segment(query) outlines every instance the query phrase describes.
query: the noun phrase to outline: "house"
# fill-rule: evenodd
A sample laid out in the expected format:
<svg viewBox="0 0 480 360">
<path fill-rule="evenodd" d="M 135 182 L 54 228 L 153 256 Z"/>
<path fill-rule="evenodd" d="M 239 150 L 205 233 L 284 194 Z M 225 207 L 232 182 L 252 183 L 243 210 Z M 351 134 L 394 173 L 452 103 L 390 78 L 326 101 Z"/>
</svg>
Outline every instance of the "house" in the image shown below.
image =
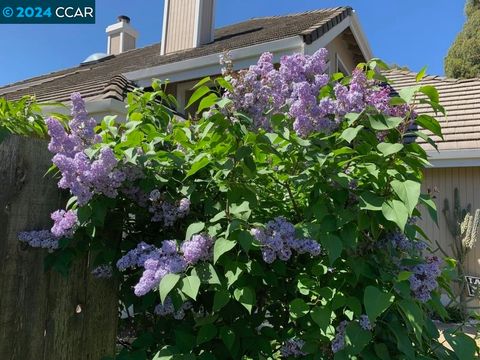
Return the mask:
<svg viewBox="0 0 480 360">
<path fill-rule="evenodd" d="M 255 63 L 263 52 L 271 51 L 278 62 L 282 55 L 298 52 L 312 54 L 319 48 L 326 47 L 330 52 L 330 68 L 333 73 L 339 70 L 350 72 L 357 63 L 371 59 L 372 53 L 355 13 L 350 7 L 339 7 L 283 16 L 256 18 L 214 30 L 215 0 L 165 0 L 162 43 L 135 49 L 138 35 L 127 16 L 120 16 L 117 23 L 107 27 L 107 54 L 94 54 L 75 67 L 0 87 L 0 95 L 10 99 L 17 99 L 25 95 L 35 95 L 39 101 L 68 101 L 70 92 L 79 91 L 87 101 L 87 109 L 95 116 L 99 118 L 106 114 L 125 116 L 124 100 L 127 93 L 135 87 L 149 87 L 153 79 L 167 79 L 171 82 L 168 91 L 176 95 L 180 107 L 184 106 L 190 90 L 197 81 L 206 76 L 218 75 L 222 72 L 218 57 L 226 50 L 230 51 L 236 69 L 244 68 Z"/>
</svg>

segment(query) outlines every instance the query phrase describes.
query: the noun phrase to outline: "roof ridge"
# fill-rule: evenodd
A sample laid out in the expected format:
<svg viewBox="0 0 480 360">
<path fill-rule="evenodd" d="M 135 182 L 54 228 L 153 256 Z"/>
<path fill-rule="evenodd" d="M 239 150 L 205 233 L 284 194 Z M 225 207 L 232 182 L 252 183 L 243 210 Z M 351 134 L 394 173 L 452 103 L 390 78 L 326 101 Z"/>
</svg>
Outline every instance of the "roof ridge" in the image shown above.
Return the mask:
<svg viewBox="0 0 480 360">
<path fill-rule="evenodd" d="M 281 15 L 280 15 L 253 17 L 248 20 L 258 20 L 271 19 L 275 19 L 287 17 L 292 17 L 305 15 L 310 14 L 326 12 L 330 12 L 342 10 L 346 10 L 350 8 L 352 8 L 348 6 L 338 6 L 340 7 L 325 8 L 309 10 L 301 12 Z"/>
</svg>

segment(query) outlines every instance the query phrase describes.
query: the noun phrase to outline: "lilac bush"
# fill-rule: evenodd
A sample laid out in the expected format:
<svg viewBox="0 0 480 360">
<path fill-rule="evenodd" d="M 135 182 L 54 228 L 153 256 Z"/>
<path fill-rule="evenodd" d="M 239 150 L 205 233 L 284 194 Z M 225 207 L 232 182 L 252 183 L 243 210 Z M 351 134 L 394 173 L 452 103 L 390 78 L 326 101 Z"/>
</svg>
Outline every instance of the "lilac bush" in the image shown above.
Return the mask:
<svg viewBox="0 0 480 360">
<path fill-rule="evenodd" d="M 456 353 L 442 343 L 431 316 L 445 319 L 445 310 L 440 298 L 442 289 L 448 291 L 453 265 L 450 259 L 441 260 L 430 254 L 434 243 L 419 237 L 422 231 L 413 219 L 422 215 L 418 207 L 425 206 L 434 214 L 434 202 L 420 191 L 426 154 L 413 140 L 423 128 L 441 137 L 437 120 L 416 113 L 419 102 L 442 112 L 435 88 L 420 85 L 396 95 L 375 67 L 384 65 L 379 59 L 358 66 L 350 76 L 327 74 L 327 51 L 322 49 L 312 55 L 295 54 L 281 58 L 277 67 L 272 53 L 263 54 L 256 65 L 235 73 L 231 60 L 224 56 L 224 77 L 203 80 L 196 88 L 189 105 L 198 104 L 198 117 L 180 120 L 171 108 L 176 102 L 161 83 L 154 83 L 151 91 L 136 91 L 128 97 L 128 122 L 119 124 L 109 117 L 95 127 L 78 95 L 73 96 L 73 119 L 68 127 L 56 119 L 47 120 L 55 164 L 61 175 L 59 186 L 73 195 L 64 211 L 55 213 L 55 233 L 70 236 L 57 253 L 61 265 L 68 255 L 95 254 L 93 274 L 103 278 L 112 274 L 120 284 L 121 309 L 129 309 L 130 316 L 120 323 L 132 330 L 137 340 L 130 341 L 119 352 L 117 359 L 141 358 L 244 359 L 290 358 L 315 359 L 458 359 Z M 449 342 L 454 351 L 462 344 L 466 360 L 476 344 L 463 334 L 451 333 Z M 26 243 L 35 237 L 21 236 Z"/>
</svg>

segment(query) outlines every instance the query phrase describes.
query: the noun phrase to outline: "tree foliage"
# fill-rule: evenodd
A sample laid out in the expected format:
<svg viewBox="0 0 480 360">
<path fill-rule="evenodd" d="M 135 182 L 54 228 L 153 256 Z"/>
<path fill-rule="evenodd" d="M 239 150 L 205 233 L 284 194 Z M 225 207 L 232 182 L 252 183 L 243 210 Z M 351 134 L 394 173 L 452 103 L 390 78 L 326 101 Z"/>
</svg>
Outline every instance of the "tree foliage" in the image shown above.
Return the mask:
<svg viewBox="0 0 480 360">
<path fill-rule="evenodd" d="M 480 76 L 480 33 L 478 30 L 480 27 L 480 4 L 478 0 L 468 0 L 465 10 L 467 18 L 462 30 L 457 36 L 454 42 L 449 50 L 444 62 L 446 76 L 456 78 L 471 78 Z"/>
</svg>

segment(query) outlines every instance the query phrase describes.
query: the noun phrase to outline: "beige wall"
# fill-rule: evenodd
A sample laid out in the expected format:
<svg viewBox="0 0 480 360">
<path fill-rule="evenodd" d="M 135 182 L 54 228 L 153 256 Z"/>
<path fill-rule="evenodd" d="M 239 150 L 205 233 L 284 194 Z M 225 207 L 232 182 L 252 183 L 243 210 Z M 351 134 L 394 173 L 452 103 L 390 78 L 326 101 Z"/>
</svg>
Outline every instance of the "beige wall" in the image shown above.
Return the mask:
<svg viewBox="0 0 480 360">
<path fill-rule="evenodd" d="M 121 43 L 120 33 L 115 35 L 111 36 L 110 42 L 110 46 L 109 53 L 111 54 L 115 54 L 115 55 L 120 53 Z"/>
<path fill-rule="evenodd" d="M 453 238 L 448 229 L 443 211 L 444 207 L 444 200 L 448 198 L 450 210 L 453 208 L 454 189 L 459 188 L 460 203 L 463 208 L 470 204 L 473 212 L 480 207 L 480 168 L 476 167 L 468 168 L 449 168 L 427 169 L 425 172 L 425 177 L 423 185 L 423 192 L 433 191 L 434 200 L 437 206 L 439 227 L 430 218 L 427 212 L 422 209 L 423 217 L 419 224 L 434 243 L 431 245 L 433 249 L 439 248 L 434 242 L 437 241 L 443 249 L 451 255 L 451 247 L 453 243 Z M 467 275 L 480 276 L 480 240 L 474 249 L 469 254 L 466 263 L 466 271 Z"/>
<path fill-rule="evenodd" d="M 132 36 L 126 33 L 124 33 L 124 43 L 123 52 L 135 49 L 136 47 L 136 39 Z"/>
<path fill-rule="evenodd" d="M 166 27 L 165 48 L 165 53 L 168 53 L 190 48 L 194 47 L 193 40 L 194 42 L 195 23 L 194 18 L 195 20 L 196 1 L 190 0 L 176 0 L 168 2 L 168 15 Z"/>
<path fill-rule="evenodd" d="M 343 40 L 342 36 L 337 37 L 330 43 L 326 47 L 329 53 L 329 59 L 331 66 L 331 71 L 334 72 L 336 71 L 336 57 L 338 56 L 341 60 L 347 69 L 350 73 L 357 65 L 354 54 L 349 50 L 347 43 Z"/>
</svg>

